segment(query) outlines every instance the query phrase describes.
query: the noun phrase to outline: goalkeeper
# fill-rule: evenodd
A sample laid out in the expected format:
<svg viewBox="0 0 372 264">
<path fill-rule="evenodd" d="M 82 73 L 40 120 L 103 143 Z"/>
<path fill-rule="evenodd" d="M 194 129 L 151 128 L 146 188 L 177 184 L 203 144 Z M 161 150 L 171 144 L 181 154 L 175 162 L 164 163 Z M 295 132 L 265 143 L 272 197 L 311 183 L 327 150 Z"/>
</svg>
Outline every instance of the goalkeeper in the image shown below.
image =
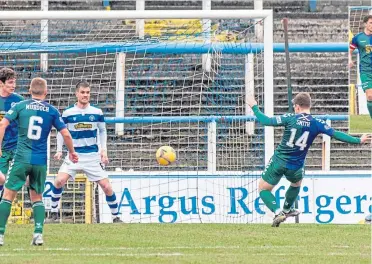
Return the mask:
<svg viewBox="0 0 372 264">
<path fill-rule="evenodd" d="M 364 135 L 359 138 L 353 137 L 343 132 L 337 131 L 330 127 L 322 120 L 317 119 L 311 116 L 310 112 L 311 104 L 311 99 L 309 93 L 298 93 L 293 100 L 295 114 L 288 113 L 284 115 L 270 118 L 263 114 L 260 110 L 254 97 L 248 96 L 248 103 L 251 107 L 258 121 L 265 126 L 282 126 L 285 128 L 282 140 L 270 161 L 263 172 L 259 184 L 259 190 L 261 198 L 265 204 L 275 215 L 272 226 L 277 227 L 289 217 L 298 215 L 301 213 L 292 207 L 299 193 L 301 184 L 304 174 L 304 162 L 309 148 L 318 134 L 325 134 L 336 139 L 347 143 L 358 144 L 364 143 L 371 139 L 371 136 Z M 274 196 L 271 192 L 274 187 L 278 184 L 284 174 L 291 184 L 286 193 L 284 206 L 282 210 L 279 207 Z"/>
<path fill-rule="evenodd" d="M 366 93 L 367 101 L 367 107 L 372 120 L 372 44 L 371 46 L 372 40 L 372 15 L 368 15 L 363 19 L 364 25 L 364 31 L 354 36 L 351 41 L 349 48 L 349 67 L 352 67 L 354 64 L 352 60 L 352 54 L 355 49 L 358 49 L 359 53 L 360 61 L 359 66 L 360 78 L 362 85 L 362 90 Z"/>
</svg>

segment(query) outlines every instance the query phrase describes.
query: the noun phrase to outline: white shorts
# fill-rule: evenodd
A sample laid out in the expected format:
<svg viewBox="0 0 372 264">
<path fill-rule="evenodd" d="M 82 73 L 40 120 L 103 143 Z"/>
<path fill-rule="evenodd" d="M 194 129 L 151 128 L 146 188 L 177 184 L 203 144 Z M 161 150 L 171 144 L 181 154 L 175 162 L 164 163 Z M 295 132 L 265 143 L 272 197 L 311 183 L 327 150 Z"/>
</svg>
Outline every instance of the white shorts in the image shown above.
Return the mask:
<svg viewBox="0 0 372 264">
<path fill-rule="evenodd" d="M 79 155 L 79 159 L 78 163 L 74 163 L 66 156 L 63 163 L 60 168 L 59 172 L 67 173 L 71 178 L 75 179 L 76 174 L 79 172 L 85 173 L 89 181 L 94 182 L 107 178 L 108 178 L 108 175 L 104 168 L 104 167 L 101 163 L 101 159 L 99 155 L 90 155 L 86 157 Z"/>
</svg>

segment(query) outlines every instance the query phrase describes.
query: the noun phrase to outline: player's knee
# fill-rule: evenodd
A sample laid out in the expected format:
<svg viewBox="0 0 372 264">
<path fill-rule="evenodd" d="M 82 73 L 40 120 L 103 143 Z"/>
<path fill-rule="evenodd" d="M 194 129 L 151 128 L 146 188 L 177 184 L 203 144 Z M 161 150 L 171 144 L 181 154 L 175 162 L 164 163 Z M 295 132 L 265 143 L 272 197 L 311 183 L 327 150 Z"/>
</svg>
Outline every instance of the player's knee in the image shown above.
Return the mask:
<svg viewBox="0 0 372 264">
<path fill-rule="evenodd" d="M 366 95 L 368 101 L 372 101 L 372 93 L 370 93 Z"/>
<path fill-rule="evenodd" d="M 5 182 L 5 175 L 1 173 L 0 174 L 0 185 L 3 185 Z"/>
<path fill-rule="evenodd" d="M 5 188 L 4 191 L 3 195 L 3 199 L 10 200 L 8 201 L 13 201 L 15 198 L 17 194 L 17 191 L 12 190 Z"/>
<path fill-rule="evenodd" d="M 274 187 L 274 185 L 272 185 L 267 182 L 261 178 L 259 182 L 259 191 L 265 190 L 272 191 L 272 190 Z"/>
<path fill-rule="evenodd" d="M 56 178 L 54 183 L 54 187 L 58 188 L 58 189 L 63 187 L 66 183 L 68 181 L 69 175 L 67 174 L 58 174 L 57 178 Z"/>
<path fill-rule="evenodd" d="M 29 187 L 29 177 L 26 178 L 25 186 L 28 187 Z"/>
<path fill-rule="evenodd" d="M 39 194 L 35 192 L 35 191 L 31 189 L 30 192 L 30 198 L 33 203 L 35 202 L 42 201 L 42 194 Z"/>
<path fill-rule="evenodd" d="M 301 187 L 302 180 L 299 181 L 295 183 L 291 183 L 291 186 L 294 187 Z"/>
</svg>

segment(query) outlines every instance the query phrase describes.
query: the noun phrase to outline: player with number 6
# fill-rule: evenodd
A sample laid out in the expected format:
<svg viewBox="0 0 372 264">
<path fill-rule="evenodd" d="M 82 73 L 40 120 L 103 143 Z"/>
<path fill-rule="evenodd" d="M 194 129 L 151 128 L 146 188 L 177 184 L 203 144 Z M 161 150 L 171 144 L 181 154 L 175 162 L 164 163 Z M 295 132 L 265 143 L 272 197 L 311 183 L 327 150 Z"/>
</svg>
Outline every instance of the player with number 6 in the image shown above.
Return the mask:
<svg viewBox="0 0 372 264">
<path fill-rule="evenodd" d="M 31 81 L 30 90 L 32 99 L 19 102 L 10 109 L 0 123 L 0 144 L 2 143 L 6 129 L 12 121 L 18 122 L 18 139 L 16 152 L 13 160 L 9 168 L 2 201 L 0 203 L 0 247 L 4 242 L 4 235 L 7 221 L 11 211 L 12 202 L 24 184 L 28 175 L 29 179 L 30 196 L 32 204 L 35 226 L 34 232 L 31 245 L 43 245 L 43 229 L 45 214 L 45 208 L 42 199 L 42 194 L 44 190 L 47 170 L 47 140 L 53 125 L 61 134 L 69 150 L 69 158 L 74 163 L 78 162 L 78 156 L 74 149 L 71 135 L 61 117 L 58 110 L 51 105 L 44 101 L 47 93 L 47 81 L 41 78 L 35 78 Z M 0 156 L 2 154 L 0 149 Z"/>
</svg>

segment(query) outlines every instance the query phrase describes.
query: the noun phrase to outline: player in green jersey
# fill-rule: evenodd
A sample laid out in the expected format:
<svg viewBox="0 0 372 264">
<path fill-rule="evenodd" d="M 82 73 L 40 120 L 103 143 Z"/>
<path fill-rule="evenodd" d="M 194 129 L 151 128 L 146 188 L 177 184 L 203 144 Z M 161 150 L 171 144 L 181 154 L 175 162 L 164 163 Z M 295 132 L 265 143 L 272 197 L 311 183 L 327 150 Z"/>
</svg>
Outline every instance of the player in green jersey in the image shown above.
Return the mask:
<svg viewBox="0 0 372 264">
<path fill-rule="evenodd" d="M 311 99 L 309 93 L 298 93 L 293 100 L 295 114 L 290 113 L 280 116 L 269 118 L 261 112 L 254 97 L 249 96 L 247 101 L 260 123 L 266 126 L 281 126 L 285 128 L 281 142 L 276 149 L 273 156 L 263 172 L 259 184 L 259 190 L 261 198 L 265 204 L 275 215 L 272 226 L 277 227 L 289 217 L 298 215 L 301 213 L 292 207 L 299 193 L 301 184 L 304 174 L 304 164 L 308 150 L 318 134 L 325 134 L 331 137 L 344 142 L 354 144 L 359 144 L 364 143 L 370 140 L 371 136 L 364 135 L 359 138 L 353 137 L 343 132 L 337 131 L 330 127 L 322 120 L 313 117 L 310 113 L 311 103 Z M 286 198 L 282 211 L 271 191 L 281 179 L 284 175 L 291 183 L 285 195 Z"/>
<path fill-rule="evenodd" d="M 47 166 L 47 140 L 53 125 L 62 135 L 66 145 L 69 150 L 69 157 L 72 162 L 76 163 L 78 160 L 78 156 L 73 146 L 72 138 L 57 109 L 43 100 L 45 99 L 47 92 L 47 84 L 45 80 L 41 78 L 35 78 L 31 81 L 30 90 L 32 99 L 23 101 L 16 104 L 10 109 L 0 123 L 0 143 L 2 143 L 6 129 L 12 121 L 18 121 L 18 140 L 16 152 L 12 163 L 9 169 L 8 176 L 5 185 L 3 198 L 0 204 L 0 245 L 3 245 L 5 229 L 6 225 L 11 209 L 12 202 L 24 184 L 28 175 L 29 177 L 30 196 L 32 204 L 35 226 L 32 245 L 43 245 L 43 239 L 42 235 L 45 215 L 45 208 L 42 199 L 46 177 Z"/>
<path fill-rule="evenodd" d="M 367 15 L 363 20 L 365 26 L 364 31 L 354 36 L 351 41 L 349 48 L 349 67 L 352 67 L 354 64 L 352 60 L 352 54 L 355 49 L 358 49 L 359 53 L 359 68 L 360 78 L 362 85 L 363 92 L 365 91 L 367 99 L 367 107 L 372 120 L 372 15 Z"/>
<path fill-rule="evenodd" d="M 0 121 L 2 120 L 8 110 L 15 104 L 25 99 L 18 94 L 14 93 L 16 85 L 16 73 L 12 69 L 8 68 L 2 68 L 0 71 Z M 9 164 L 13 157 L 17 144 L 18 127 L 17 122 L 12 122 L 6 129 L 3 142 L 1 146 L 2 151 L 2 155 L 0 158 L 0 199 L 2 195 L 3 186 L 5 182 L 5 178 L 8 171 Z"/>
</svg>

